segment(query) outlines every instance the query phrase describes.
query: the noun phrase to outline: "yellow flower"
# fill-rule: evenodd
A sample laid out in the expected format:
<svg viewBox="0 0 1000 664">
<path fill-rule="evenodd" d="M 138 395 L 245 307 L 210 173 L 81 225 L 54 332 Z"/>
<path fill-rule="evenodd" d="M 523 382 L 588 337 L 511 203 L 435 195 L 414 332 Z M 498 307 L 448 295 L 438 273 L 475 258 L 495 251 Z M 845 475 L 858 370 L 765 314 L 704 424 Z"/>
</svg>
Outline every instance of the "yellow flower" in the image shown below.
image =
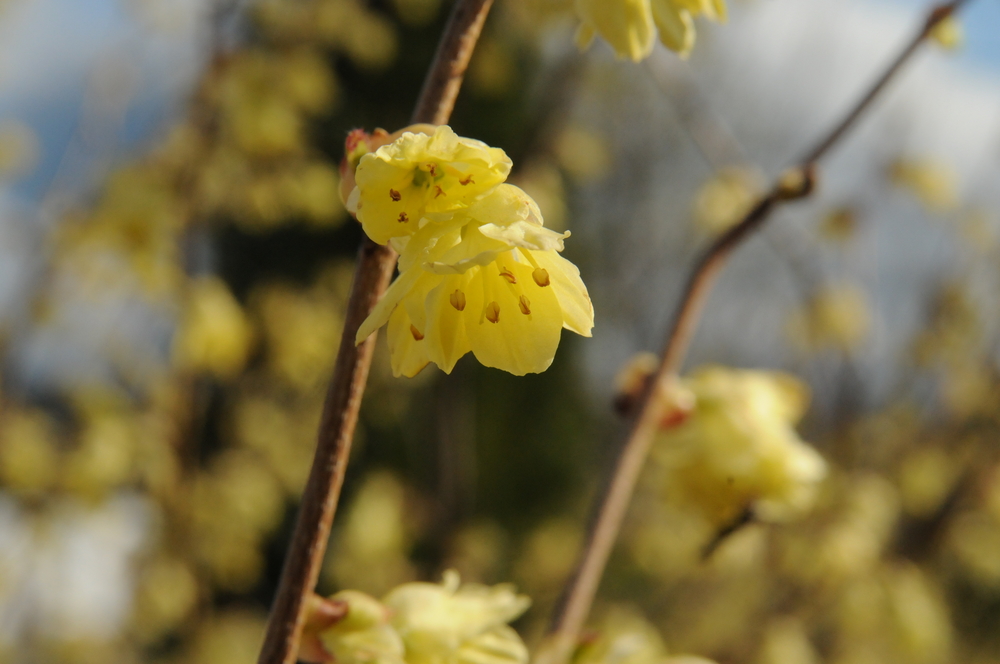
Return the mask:
<svg viewBox="0 0 1000 664">
<path fill-rule="evenodd" d="M 685 57 L 694 45 L 695 37 L 694 17 L 702 15 L 712 20 L 725 21 L 727 10 L 724 0 L 576 0 L 575 6 L 582 23 L 577 36 L 578 45 L 585 46 L 592 40 L 595 34 L 600 34 L 614 49 L 619 57 L 627 57 L 637 62 L 649 56 L 653 50 L 657 29 L 662 44 Z"/>
<path fill-rule="evenodd" d="M 403 642 L 388 621 L 389 611 L 375 599 L 364 593 L 352 590 L 344 590 L 329 598 L 333 601 L 347 604 L 347 615 L 319 634 L 322 646 L 337 664 L 404 664 L 403 655 L 404 651 Z"/>
<path fill-rule="evenodd" d="M 439 126 L 431 133 L 404 132 L 399 138 L 361 157 L 355 175 L 356 185 L 347 202 L 348 209 L 356 215 L 367 235 L 376 242 L 384 244 L 394 237 L 410 235 L 418 229 L 421 221 L 427 214 L 457 210 L 467 206 L 505 180 L 511 169 L 511 161 L 500 148 L 492 148 L 477 140 L 459 137 L 449 126 Z"/>
<path fill-rule="evenodd" d="M 962 46 L 964 39 L 964 33 L 962 25 L 954 15 L 951 15 L 936 24 L 930 33 L 931 39 L 944 49 L 951 50 L 956 50 Z"/>
<path fill-rule="evenodd" d="M 578 36 L 578 42 L 585 45 L 591 41 L 595 33 L 600 34 L 614 49 L 619 57 L 627 57 L 637 62 L 647 57 L 651 54 L 655 41 L 655 29 L 649 0 L 577 0 L 575 5 L 582 22 Z"/>
<path fill-rule="evenodd" d="M 459 358 L 471 350 L 482 364 L 520 375 L 544 371 L 552 362 L 563 327 L 587 337 L 593 325 L 593 307 L 577 268 L 558 254 L 568 233 L 560 234 L 543 227 L 538 207 L 530 197 L 514 185 L 503 184 L 467 209 L 445 214 L 431 214 L 414 236 L 400 239 L 400 275 L 360 328 L 355 341 L 361 342 L 386 322 L 394 375 L 413 376 L 431 361 L 449 373 Z"/>
<path fill-rule="evenodd" d="M 447 570 L 442 585 L 420 582 L 403 584 L 390 592 L 383 600 L 392 613 L 390 620 L 406 647 L 405 664 L 524 664 L 528 658 L 528 652 L 520 637 L 507 623 L 521 615 L 531 605 L 528 597 L 516 594 L 512 587 L 505 584 L 491 587 L 478 584 L 467 584 L 461 587 L 458 572 Z"/>
<path fill-rule="evenodd" d="M 799 439 L 792 425 L 802 416 L 808 401 L 805 387 L 797 379 L 784 374 L 706 366 L 681 382 L 695 395 L 695 408 L 682 423 L 665 431 L 657 452 L 660 463 L 668 470 L 667 490 L 675 492 L 681 501 L 695 504 L 711 520 L 720 526 L 731 522 L 745 509 L 752 507 L 757 517 L 766 520 L 781 520 L 806 509 L 812 504 L 818 484 L 826 474 L 826 464 L 816 451 Z"/>
</svg>

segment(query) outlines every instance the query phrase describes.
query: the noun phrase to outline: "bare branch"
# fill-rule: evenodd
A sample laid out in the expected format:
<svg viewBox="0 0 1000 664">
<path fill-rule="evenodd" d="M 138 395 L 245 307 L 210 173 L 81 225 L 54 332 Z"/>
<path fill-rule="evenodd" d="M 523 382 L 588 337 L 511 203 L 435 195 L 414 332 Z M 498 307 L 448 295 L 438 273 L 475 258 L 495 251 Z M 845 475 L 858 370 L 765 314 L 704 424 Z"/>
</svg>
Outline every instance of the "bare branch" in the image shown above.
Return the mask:
<svg viewBox="0 0 1000 664">
<path fill-rule="evenodd" d="M 375 334 L 359 345 L 355 345 L 355 334 L 386 289 L 394 271 L 397 255 L 391 248 L 365 239 L 359 250 L 341 341 L 319 428 L 316 452 L 269 620 L 263 646 L 258 660 L 259 664 L 294 664 L 305 620 L 308 600 L 317 582 L 342 485 L 375 343 Z M 413 115 L 413 123 L 443 124 L 448 121 L 467 66 L 493 0 L 459 0 L 453 10 Z"/>
<path fill-rule="evenodd" d="M 939 23 L 965 4 L 968 0 L 954 0 L 932 10 L 924 24 L 899 55 L 837 125 L 807 153 L 798 165 L 789 170 L 775 183 L 770 192 L 736 225 L 715 241 L 697 262 L 689 278 L 678 306 L 662 353 L 660 366 L 641 397 L 631 429 L 620 449 L 619 456 L 605 483 L 578 566 L 554 615 L 548 642 L 537 660 L 540 664 L 561 664 L 567 660 L 584 625 L 637 482 L 664 413 L 662 394 L 666 385 L 676 380 L 708 296 L 729 256 L 741 243 L 767 222 L 772 212 L 784 202 L 808 196 L 814 187 L 815 163 L 829 152 L 855 124 Z"/>
</svg>

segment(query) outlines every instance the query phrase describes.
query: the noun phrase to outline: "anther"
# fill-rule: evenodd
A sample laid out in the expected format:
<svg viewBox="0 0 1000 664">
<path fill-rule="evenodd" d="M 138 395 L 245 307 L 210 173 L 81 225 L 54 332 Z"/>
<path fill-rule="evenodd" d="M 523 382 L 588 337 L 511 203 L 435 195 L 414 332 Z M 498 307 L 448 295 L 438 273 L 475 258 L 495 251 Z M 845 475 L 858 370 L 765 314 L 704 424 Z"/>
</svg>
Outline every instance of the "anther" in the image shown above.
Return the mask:
<svg viewBox="0 0 1000 664">
<path fill-rule="evenodd" d="M 466 296 L 461 290 L 457 289 L 449 296 L 449 301 L 454 308 L 459 311 L 463 311 L 466 306 Z"/>
<path fill-rule="evenodd" d="M 446 195 L 443 189 L 439 185 L 435 185 L 435 195 L 434 197 L 435 199 L 441 196 Z"/>
<path fill-rule="evenodd" d="M 459 183 L 464 186 L 470 184 L 475 184 L 474 179 L 473 181 L 473 177 L 470 173 L 466 178 L 459 180 Z"/>
<path fill-rule="evenodd" d="M 434 163 L 428 163 L 427 165 L 427 169 L 432 176 L 436 177 L 437 173 L 437 165 Z"/>
<path fill-rule="evenodd" d="M 512 284 L 516 284 L 517 280 L 515 276 L 509 269 L 505 268 L 501 268 L 500 275 L 510 283 Z"/>
<path fill-rule="evenodd" d="M 389 193 L 390 197 L 393 201 L 398 202 L 401 200 L 401 195 L 399 191 L 390 188 Z"/>
<path fill-rule="evenodd" d="M 527 315 L 531 315 L 530 305 L 530 301 L 525 295 L 521 295 L 519 299 L 519 307 L 522 314 Z"/>
<path fill-rule="evenodd" d="M 532 278 L 539 287 L 545 287 L 550 285 L 550 280 L 548 272 L 543 268 L 536 268 L 532 273 Z"/>
<path fill-rule="evenodd" d="M 495 300 L 486 305 L 485 311 L 485 315 L 486 319 L 493 323 L 498 323 L 500 313 L 500 309 L 499 305 Z"/>
<path fill-rule="evenodd" d="M 419 341 L 424 339 L 424 334 L 421 333 L 415 326 L 411 324 L 410 329 L 412 335 L 415 340 Z"/>
<path fill-rule="evenodd" d="M 402 212 L 399 214 L 398 221 L 400 223 L 405 223 L 409 221 L 408 216 L 406 212 Z"/>
</svg>

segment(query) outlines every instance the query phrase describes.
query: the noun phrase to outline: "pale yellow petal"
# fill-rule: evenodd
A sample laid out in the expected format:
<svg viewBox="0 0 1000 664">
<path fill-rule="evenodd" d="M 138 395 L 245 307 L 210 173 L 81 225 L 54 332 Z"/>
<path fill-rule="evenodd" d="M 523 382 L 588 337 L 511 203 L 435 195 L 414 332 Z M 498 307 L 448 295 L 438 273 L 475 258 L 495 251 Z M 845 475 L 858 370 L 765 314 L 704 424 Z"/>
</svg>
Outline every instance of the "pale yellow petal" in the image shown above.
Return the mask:
<svg viewBox="0 0 1000 664">
<path fill-rule="evenodd" d="M 579 269 L 571 262 L 554 252 L 531 252 L 532 257 L 540 267 L 547 271 L 551 282 L 550 288 L 554 293 L 561 309 L 564 328 L 586 337 L 590 337 L 594 322 L 594 309 L 586 287 L 580 276 Z"/>
<path fill-rule="evenodd" d="M 446 373 L 450 373 L 459 359 L 472 349 L 465 331 L 464 310 L 468 304 L 467 290 L 471 274 L 464 274 L 445 278 L 442 282 L 429 293 L 426 299 L 426 311 L 427 329 L 425 341 L 429 358 L 434 362 Z"/>
<path fill-rule="evenodd" d="M 475 270 L 471 277 L 467 291 L 467 305 L 463 313 L 468 337 L 473 353 L 482 364 L 504 370 L 515 375 L 542 372 L 550 366 L 558 346 L 563 320 L 559 303 L 551 287 L 539 287 L 532 279 L 532 267 L 513 260 L 510 254 L 505 254 L 495 263 Z M 502 275 L 501 270 L 512 276 L 517 283 L 513 283 Z"/>
<path fill-rule="evenodd" d="M 648 56 L 652 51 L 655 41 L 655 30 L 648 0 L 576 0 L 575 6 L 578 14 L 585 24 L 592 26 L 612 47 L 620 57 L 627 57 L 637 62 Z"/>
<path fill-rule="evenodd" d="M 487 195 L 475 202 L 468 210 L 469 214 L 483 224 L 492 224 L 501 226 L 520 221 L 527 221 L 540 226 L 544 224 L 541 212 L 537 204 L 526 192 L 514 185 L 504 183 L 496 187 Z"/>
<path fill-rule="evenodd" d="M 413 377 L 423 369 L 429 362 L 426 339 L 418 339 L 414 336 L 412 324 L 405 307 L 397 307 L 390 316 L 387 329 L 387 335 L 391 364 L 394 376 Z"/>
<path fill-rule="evenodd" d="M 652 0 L 651 5 L 656 25 L 659 30 L 660 40 L 666 47 L 676 52 L 683 57 L 689 54 L 694 45 L 696 33 L 693 20 L 689 11 L 679 7 L 669 0 Z"/>
<path fill-rule="evenodd" d="M 485 236 L 503 242 L 508 245 L 538 251 L 562 251 L 564 247 L 564 238 L 569 237 L 571 232 L 559 233 L 535 224 L 522 221 L 503 226 L 499 226 L 492 224 L 485 224 L 479 228 L 479 232 Z"/>
<path fill-rule="evenodd" d="M 362 323 L 357 332 L 355 342 L 360 344 L 379 328 L 387 322 L 399 302 L 408 295 L 424 272 L 419 268 L 403 271 L 397 279 L 393 282 L 373 309 L 371 313 Z"/>
<path fill-rule="evenodd" d="M 510 245 L 504 242 L 489 238 L 482 234 L 473 220 L 469 218 L 470 225 L 464 229 L 464 236 L 461 241 L 432 260 L 426 261 L 424 268 L 437 274 L 461 274 L 474 267 L 489 265 L 494 261 L 499 254 L 510 249 Z"/>
</svg>

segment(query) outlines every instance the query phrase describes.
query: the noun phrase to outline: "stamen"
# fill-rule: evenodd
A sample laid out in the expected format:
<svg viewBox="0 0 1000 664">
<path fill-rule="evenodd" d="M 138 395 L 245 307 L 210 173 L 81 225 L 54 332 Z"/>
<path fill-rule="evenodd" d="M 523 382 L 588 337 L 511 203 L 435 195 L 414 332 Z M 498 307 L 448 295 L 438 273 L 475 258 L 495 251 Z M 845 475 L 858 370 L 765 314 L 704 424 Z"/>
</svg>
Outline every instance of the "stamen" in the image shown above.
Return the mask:
<svg viewBox="0 0 1000 664">
<path fill-rule="evenodd" d="M 517 280 L 514 274 L 506 267 L 502 267 L 500 270 L 500 276 L 507 280 L 510 284 L 516 284 Z"/>
<path fill-rule="evenodd" d="M 543 268 L 536 268 L 532 273 L 532 278 L 539 287 L 545 287 L 551 284 L 548 272 Z"/>
<path fill-rule="evenodd" d="M 464 311 L 466 304 L 466 296 L 459 288 L 450 295 L 449 300 L 452 306 L 459 311 Z"/>
<path fill-rule="evenodd" d="M 401 199 L 401 195 L 399 191 L 390 188 L 389 193 L 391 199 L 395 202 L 399 202 Z"/>
<path fill-rule="evenodd" d="M 427 165 L 427 169 L 431 175 L 432 176 L 436 177 L 437 173 L 437 164 L 433 163 L 428 163 Z"/>
<path fill-rule="evenodd" d="M 495 300 L 486 305 L 485 311 L 485 315 L 486 319 L 493 323 L 498 323 L 500 313 L 500 309 L 499 305 Z"/>
<path fill-rule="evenodd" d="M 402 212 L 399 214 L 398 221 L 400 223 L 405 223 L 409 221 L 409 220 L 408 216 L 406 212 Z"/>
<path fill-rule="evenodd" d="M 530 301 L 525 295 L 521 295 L 519 299 L 519 308 L 522 314 L 527 315 L 531 315 L 530 305 Z"/>
<path fill-rule="evenodd" d="M 421 333 L 415 326 L 411 324 L 410 329 L 412 335 L 415 340 L 419 341 L 424 339 L 424 334 Z"/>
<path fill-rule="evenodd" d="M 439 185 L 435 185 L 435 194 L 434 198 L 436 199 L 440 196 L 446 195 L 443 189 Z"/>
<path fill-rule="evenodd" d="M 464 186 L 465 186 L 471 183 L 471 184 L 475 184 L 474 179 L 473 181 L 473 177 L 470 173 L 466 178 L 459 180 L 459 183 Z"/>
</svg>

